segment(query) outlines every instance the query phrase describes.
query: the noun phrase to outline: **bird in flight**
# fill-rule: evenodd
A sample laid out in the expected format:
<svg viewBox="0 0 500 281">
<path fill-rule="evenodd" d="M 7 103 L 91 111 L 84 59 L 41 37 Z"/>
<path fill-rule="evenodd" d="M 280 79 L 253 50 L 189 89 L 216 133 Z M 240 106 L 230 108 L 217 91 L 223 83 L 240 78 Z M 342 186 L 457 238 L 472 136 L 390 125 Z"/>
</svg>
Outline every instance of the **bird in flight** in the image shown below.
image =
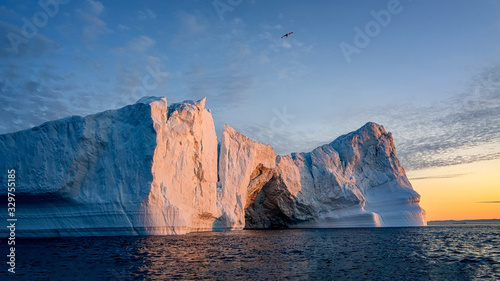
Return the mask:
<svg viewBox="0 0 500 281">
<path fill-rule="evenodd" d="M 290 32 L 286 34 L 281 37 L 282 38 L 287 37 L 293 33 L 294 32 Z"/>
</svg>

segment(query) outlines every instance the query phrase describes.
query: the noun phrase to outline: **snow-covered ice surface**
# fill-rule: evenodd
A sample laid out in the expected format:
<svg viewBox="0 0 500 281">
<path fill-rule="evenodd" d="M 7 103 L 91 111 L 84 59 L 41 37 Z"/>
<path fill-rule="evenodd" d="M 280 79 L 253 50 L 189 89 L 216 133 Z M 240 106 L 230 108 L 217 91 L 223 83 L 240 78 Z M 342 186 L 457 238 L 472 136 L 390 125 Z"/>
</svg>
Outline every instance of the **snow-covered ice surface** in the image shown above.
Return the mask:
<svg viewBox="0 0 500 281">
<path fill-rule="evenodd" d="M 272 170 L 275 168 L 275 160 L 276 156 L 271 146 L 262 144 L 254 141 L 236 131 L 228 125 L 224 125 L 220 147 L 219 170 L 218 196 L 217 205 L 222 214 L 215 225 L 216 229 L 243 229 L 245 226 L 245 210 L 262 187 L 270 179 Z"/>
<path fill-rule="evenodd" d="M 321 146 L 308 153 L 296 153 L 289 156 L 277 156 L 277 165 L 272 178 L 262 189 L 260 193 L 246 211 L 247 228 L 292 227 L 305 228 L 392 226 L 417 226 L 426 225 L 425 212 L 419 205 L 420 196 L 412 187 L 406 176 L 405 171 L 398 161 L 392 137 L 383 127 L 374 123 L 368 123 L 356 131 L 338 138 L 330 144 Z"/>
<path fill-rule="evenodd" d="M 145 97 L 133 105 L 84 117 L 75 116 L 46 123 L 28 130 L 0 135 L 0 169 L 16 169 L 16 235 L 27 237 L 60 236 L 145 235 L 183 234 L 188 232 L 248 228 L 297 227 L 413 226 L 426 224 L 425 214 L 419 205 L 420 196 L 413 190 L 397 158 L 392 138 L 380 125 L 369 123 L 357 131 L 341 137 L 308 153 L 299 153 L 286 156 L 276 156 L 272 147 L 254 141 L 226 125 L 219 145 L 210 111 L 205 109 L 205 99 L 196 102 L 190 101 L 168 105 L 165 98 Z M 0 196 L 5 199 L 7 190 L 2 188 Z"/>
<path fill-rule="evenodd" d="M 0 165 L 3 170 L 15 168 L 17 177 L 16 197 L 17 201 L 16 215 L 18 219 L 16 230 L 17 236 L 70 236 L 180 234 L 195 231 L 210 230 L 216 217 L 217 143 L 212 116 L 204 107 L 204 101 L 167 105 L 166 98 L 149 98 L 117 110 L 112 110 L 85 117 L 72 117 L 46 123 L 33 129 L 0 136 Z"/>
</svg>

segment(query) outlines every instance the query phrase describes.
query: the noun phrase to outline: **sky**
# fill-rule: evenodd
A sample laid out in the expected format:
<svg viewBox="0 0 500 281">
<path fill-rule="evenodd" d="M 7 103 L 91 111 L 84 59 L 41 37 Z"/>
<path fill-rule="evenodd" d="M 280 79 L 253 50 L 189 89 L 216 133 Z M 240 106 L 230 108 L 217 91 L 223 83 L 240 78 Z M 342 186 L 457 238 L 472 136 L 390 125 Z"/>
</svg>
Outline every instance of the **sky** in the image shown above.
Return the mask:
<svg viewBox="0 0 500 281">
<path fill-rule="evenodd" d="M 500 53 L 500 0 L 472 1 L 459 0 L 415 1 L 408 0 L 304 1 L 217 0 L 213 1 L 136 1 L 52 0 L 30 1 L 2 0 L 0 8 L 0 134 L 27 129 L 48 121 L 74 115 L 86 115 L 135 103 L 141 96 L 165 96 L 170 103 L 207 98 L 206 107 L 212 110 L 218 137 L 225 122 L 254 140 L 272 145 L 276 153 L 306 152 L 360 127 L 368 121 L 379 123 L 393 133 L 398 155 L 414 187 L 422 196 L 422 204 L 429 220 L 500 218 Z M 294 32 L 289 37 L 281 38 L 287 32 Z"/>
</svg>

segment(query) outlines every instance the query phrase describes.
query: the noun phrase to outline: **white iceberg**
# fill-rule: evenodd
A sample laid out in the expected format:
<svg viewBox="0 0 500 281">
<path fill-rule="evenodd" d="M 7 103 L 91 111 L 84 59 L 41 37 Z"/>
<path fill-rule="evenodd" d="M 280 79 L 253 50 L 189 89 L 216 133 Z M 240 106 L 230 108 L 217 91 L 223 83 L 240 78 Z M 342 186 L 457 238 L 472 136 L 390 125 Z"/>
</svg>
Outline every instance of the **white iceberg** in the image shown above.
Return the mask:
<svg viewBox="0 0 500 281">
<path fill-rule="evenodd" d="M 378 125 L 370 122 L 357 131 L 341 137 L 308 153 L 297 153 L 287 156 L 276 156 L 271 146 L 255 142 L 225 124 L 221 142 L 217 142 L 213 120 L 210 111 L 205 109 L 205 99 L 196 102 L 190 101 L 168 105 L 165 98 L 147 97 L 132 105 L 84 117 L 75 116 L 46 123 L 28 130 L 0 135 L 0 168 L 5 171 L 16 169 L 16 235 L 20 237 L 128 235 L 164 235 L 203 231 L 251 228 L 300 227 L 420 226 L 426 224 L 425 213 L 419 206 L 420 196 L 412 188 L 397 158 L 391 134 Z M 1 189 L 0 196 L 7 197 L 7 189 Z"/>
</svg>

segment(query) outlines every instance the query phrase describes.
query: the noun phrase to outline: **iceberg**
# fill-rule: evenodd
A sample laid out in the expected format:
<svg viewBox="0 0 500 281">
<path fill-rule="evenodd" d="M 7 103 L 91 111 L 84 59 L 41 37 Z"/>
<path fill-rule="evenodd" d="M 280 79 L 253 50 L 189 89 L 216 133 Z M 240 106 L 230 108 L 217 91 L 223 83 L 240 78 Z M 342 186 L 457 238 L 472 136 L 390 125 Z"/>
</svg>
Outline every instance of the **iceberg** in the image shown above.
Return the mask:
<svg viewBox="0 0 500 281">
<path fill-rule="evenodd" d="M 139 100 L 136 104 L 84 117 L 71 117 L 46 123 L 32 129 L 0 136 L 0 156 L 2 169 L 15 169 L 17 177 L 16 198 L 17 235 L 30 237 L 61 236 L 142 235 L 181 234 L 194 231 L 211 230 L 216 216 L 217 152 L 217 140 L 211 115 L 204 107 L 205 100 L 194 102 L 190 101 L 168 106 L 165 98 L 147 98 Z"/>
<path fill-rule="evenodd" d="M 0 135 L 0 168 L 5 171 L 14 169 L 16 174 L 16 235 L 20 237 L 34 237 L 185 234 L 191 232 L 262 228 L 418 226 L 426 225 L 425 212 L 419 206 L 420 196 L 413 189 L 397 157 L 391 134 L 375 123 L 368 123 L 359 130 L 343 136 L 308 153 L 295 153 L 286 156 L 276 155 L 272 147 L 252 140 L 226 125 L 218 143 L 211 112 L 205 108 L 205 99 L 168 104 L 165 97 L 145 97 L 132 105 L 83 117 L 74 116 L 45 123 L 32 129 Z M 0 197 L 7 199 L 7 189 L 1 189 Z"/>
<path fill-rule="evenodd" d="M 426 225 L 425 212 L 419 205 L 420 196 L 412 187 L 397 157 L 391 133 L 387 133 L 383 127 L 374 123 L 368 123 L 356 131 L 340 137 L 331 143 L 319 147 L 308 153 L 294 153 L 289 156 L 277 156 L 276 168 L 270 181 L 262 188 L 261 192 L 247 209 L 245 214 L 248 228 L 293 227 L 306 228 L 356 227 L 421 226 Z"/>
</svg>

